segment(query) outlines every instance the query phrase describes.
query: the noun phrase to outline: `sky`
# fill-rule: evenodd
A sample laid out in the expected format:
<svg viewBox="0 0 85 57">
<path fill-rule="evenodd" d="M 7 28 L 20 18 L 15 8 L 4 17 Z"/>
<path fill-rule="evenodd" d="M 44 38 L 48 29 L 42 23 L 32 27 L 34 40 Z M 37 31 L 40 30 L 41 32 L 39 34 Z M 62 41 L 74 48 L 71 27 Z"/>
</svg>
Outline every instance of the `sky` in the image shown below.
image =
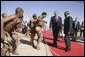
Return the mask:
<svg viewBox="0 0 85 57">
<path fill-rule="evenodd" d="M 24 11 L 24 21 L 29 21 L 34 13 L 36 13 L 38 17 L 39 16 L 40 16 L 42 12 L 46 12 L 47 13 L 47 17 L 45 18 L 48 23 L 47 22 L 47 26 L 49 26 L 49 23 L 52 16 L 54 16 L 54 12 L 55 10 L 59 11 L 59 16 L 63 17 L 62 18 L 62 24 L 64 20 L 64 13 L 65 11 L 69 11 L 71 16 L 73 17 L 73 19 L 74 21 L 76 17 L 78 17 L 78 21 L 80 21 L 80 24 L 84 19 L 84 1 L 1 1 L 1 14 L 5 12 L 9 14 L 8 15 L 14 14 L 15 13 L 15 9 L 18 7 L 21 7 Z"/>
</svg>

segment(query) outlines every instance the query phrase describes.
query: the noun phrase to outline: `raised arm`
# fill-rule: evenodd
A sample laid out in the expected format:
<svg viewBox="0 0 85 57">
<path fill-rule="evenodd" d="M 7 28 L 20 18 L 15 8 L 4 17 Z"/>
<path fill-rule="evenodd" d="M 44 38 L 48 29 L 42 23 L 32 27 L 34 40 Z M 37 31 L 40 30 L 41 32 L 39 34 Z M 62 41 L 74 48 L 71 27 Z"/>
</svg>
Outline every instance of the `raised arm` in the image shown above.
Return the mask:
<svg viewBox="0 0 85 57">
<path fill-rule="evenodd" d="M 17 17 L 15 15 L 11 15 L 3 19 L 4 22 L 8 22 L 15 19 Z"/>
</svg>

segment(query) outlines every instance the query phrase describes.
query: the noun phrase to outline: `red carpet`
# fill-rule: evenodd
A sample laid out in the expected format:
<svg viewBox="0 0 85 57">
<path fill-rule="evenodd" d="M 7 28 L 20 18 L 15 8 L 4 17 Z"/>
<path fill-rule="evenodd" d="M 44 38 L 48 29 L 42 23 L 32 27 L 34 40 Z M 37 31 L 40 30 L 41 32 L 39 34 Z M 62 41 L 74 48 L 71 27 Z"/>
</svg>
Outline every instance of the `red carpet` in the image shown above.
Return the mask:
<svg viewBox="0 0 85 57">
<path fill-rule="evenodd" d="M 84 56 L 84 45 L 82 45 L 76 42 L 72 42 L 71 40 L 71 51 L 66 52 L 65 49 L 65 43 L 61 41 L 61 39 L 56 43 L 58 43 L 58 47 L 53 47 L 52 40 L 53 42 L 53 37 L 51 32 L 47 31 L 48 32 L 43 32 L 43 33 L 45 40 L 45 41 L 48 45 L 54 57 L 55 56 Z"/>
</svg>

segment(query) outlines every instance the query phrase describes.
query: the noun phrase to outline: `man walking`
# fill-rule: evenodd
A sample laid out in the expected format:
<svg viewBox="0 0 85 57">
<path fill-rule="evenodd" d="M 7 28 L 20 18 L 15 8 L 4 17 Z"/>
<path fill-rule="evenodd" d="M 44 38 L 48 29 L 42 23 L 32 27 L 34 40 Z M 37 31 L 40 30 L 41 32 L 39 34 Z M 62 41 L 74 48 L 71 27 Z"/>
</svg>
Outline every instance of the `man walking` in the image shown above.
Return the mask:
<svg viewBox="0 0 85 57">
<path fill-rule="evenodd" d="M 52 27 L 53 37 L 54 37 L 53 41 L 53 45 L 56 46 L 57 46 L 57 42 L 56 42 L 58 39 L 58 34 L 61 28 L 62 24 L 62 20 L 60 16 L 58 15 L 58 11 L 56 11 L 55 10 L 54 15 L 55 16 L 51 17 L 50 24 L 50 30 Z"/>
</svg>

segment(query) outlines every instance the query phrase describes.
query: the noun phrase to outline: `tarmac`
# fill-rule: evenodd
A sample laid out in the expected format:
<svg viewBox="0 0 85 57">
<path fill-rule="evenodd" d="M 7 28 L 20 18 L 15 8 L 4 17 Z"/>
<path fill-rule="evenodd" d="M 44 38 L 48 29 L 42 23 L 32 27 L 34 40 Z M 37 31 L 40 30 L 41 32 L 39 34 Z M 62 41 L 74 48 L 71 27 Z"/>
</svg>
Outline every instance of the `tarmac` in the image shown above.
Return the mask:
<svg viewBox="0 0 85 57">
<path fill-rule="evenodd" d="M 10 54 L 12 55 L 10 56 L 53 56 L 50 50 L 49 49 L 48 44 L 47 46 L 44 42 L 43 44 L 43 41 L 41 41 L 39 47 L 40 45 L 40 50 L 34 49 L 30 44 L 29 46 L 29 42 L 30 38 L 27 37 L 23 34 L 21 34 L 19 33 L 20 42 L 22 42 L 18 45 L 17 50 L 19 54 L 19 55 Z"/>
</svg>

